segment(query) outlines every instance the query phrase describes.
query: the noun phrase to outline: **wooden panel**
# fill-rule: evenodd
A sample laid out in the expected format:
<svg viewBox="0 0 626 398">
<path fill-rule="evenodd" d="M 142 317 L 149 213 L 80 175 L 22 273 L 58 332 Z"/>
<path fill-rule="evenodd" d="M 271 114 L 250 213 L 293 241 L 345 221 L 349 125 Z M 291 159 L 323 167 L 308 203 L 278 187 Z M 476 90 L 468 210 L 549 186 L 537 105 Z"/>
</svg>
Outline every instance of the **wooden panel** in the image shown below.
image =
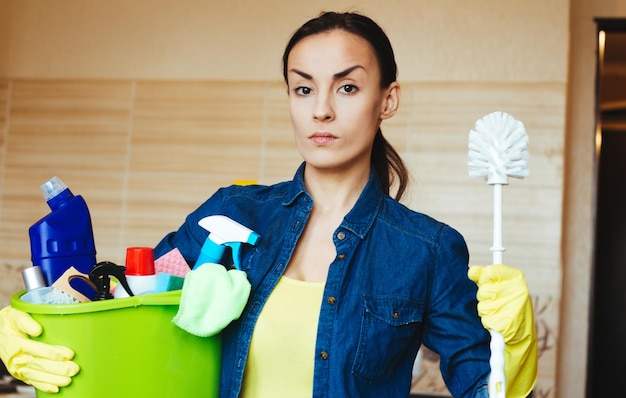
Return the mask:
<svg viewBox="0 0 626 398">
<path fill-rule="evenodd" d="M 125 163 L 130 99 L 130 87 L 128 83 L 99 82 L 41 81 L 16 81 L 13 87 L 11 103 L 10 141 L 7 156 L 7 167 L 36 170 L 47 169 L 53 172 L 76 170 L 105 171 L 123 171 Z"/>
<path fill-rule="evenodd" d="M 133 117 L 131 172 L 174 172 L 210 174 L 221 176 L 221 181 L 228 182 L 234 179 L 255 177 L 259 171 L 264 106 L 264 84 L 255 82 L 230 83 L 224 82 L 140 82 L 137 86 L 136 102 Z"/>
<path fill-rule="evenodd" d="M 4 80 L 0 80 L 0 154 L 2 154 L 2 157 L 0 157 L 0 166 L 4 165 L 4 151 L 6 143 L 6 126 L 8 115 L 9 93 L 9 81 Z"/>
</svg>

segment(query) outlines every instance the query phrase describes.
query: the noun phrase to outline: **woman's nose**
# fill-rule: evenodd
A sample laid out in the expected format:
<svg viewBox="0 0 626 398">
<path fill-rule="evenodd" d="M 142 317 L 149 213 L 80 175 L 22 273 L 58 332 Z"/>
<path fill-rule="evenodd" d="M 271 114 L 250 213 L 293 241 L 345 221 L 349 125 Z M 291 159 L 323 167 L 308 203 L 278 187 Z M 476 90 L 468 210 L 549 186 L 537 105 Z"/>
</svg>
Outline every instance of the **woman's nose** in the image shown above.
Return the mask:
<svg viewBox="0 0 626 398">
<path fill-rule="evenodd" d="M 328 121 L 334 119 L 334 112 L 330 97 L 326 95 L 318 95 L 316 100 L 314 112 L 314 116 L 315 120 L 322 121 Z"/>
</svg>

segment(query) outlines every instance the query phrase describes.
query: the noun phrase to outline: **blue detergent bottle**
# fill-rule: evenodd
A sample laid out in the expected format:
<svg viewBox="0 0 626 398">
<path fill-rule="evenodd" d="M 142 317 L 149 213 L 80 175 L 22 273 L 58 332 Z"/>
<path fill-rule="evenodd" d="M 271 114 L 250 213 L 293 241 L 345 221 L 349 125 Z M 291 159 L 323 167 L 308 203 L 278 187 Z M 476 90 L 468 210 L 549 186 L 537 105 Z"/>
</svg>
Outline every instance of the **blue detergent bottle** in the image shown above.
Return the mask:
<svg viewBox="0 0 626 398">
<path fill-rule="evenodd" d="M 45 281 L 49 287 L 53 283 L 67 270 L 73 265 L 80 272 L 87 274 L 96 265 L 96 252 L 91 217 L 86 203 L 81 195 L 74 195 L 70 190 L 56 175 L 41 186 L 42 193 L 50 208 L 51 212 L 29 228 L 32 263 L 41 267 Z"/>
</svg>

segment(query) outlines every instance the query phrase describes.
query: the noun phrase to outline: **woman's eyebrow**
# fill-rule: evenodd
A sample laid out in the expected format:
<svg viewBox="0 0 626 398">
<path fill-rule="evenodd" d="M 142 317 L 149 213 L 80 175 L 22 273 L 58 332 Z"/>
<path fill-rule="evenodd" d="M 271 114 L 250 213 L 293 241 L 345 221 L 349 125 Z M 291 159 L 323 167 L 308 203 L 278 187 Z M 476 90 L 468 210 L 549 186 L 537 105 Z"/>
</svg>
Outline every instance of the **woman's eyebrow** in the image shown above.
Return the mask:
<svg viewBox="0 0 626 398">
<path fill-rule="evenodd" d="M 348 68 L 343 71 L 333 74 L 334 80 L 337 80 L 345 77 L 355 70 L 361 68 L 361 69 L 365 69 L 363 66 L 359 65 L 355 65 L 353 66 Z"/>
<path fill-rule="evenodd" d="M 333 75 L 333 79 L 336 80 L 340 79 L 345 77 L 357 69 L 365 69 L 363 66 L 359 65 L 354 65 L 342 71 L 338 72 Z M 307 73 L 302 71 L 295 68 L 293 68 L 289 71 L 297 74 L 305 79 L 309 80 L 313 80 L 313 76 Z"/>
<path fill-rule="evenodd" d="M 295 73 L 308 80 L 312 80 L 313 78 L 311 75 L 297 69 L 293 68 L 289 71 Z"/>
</svg>

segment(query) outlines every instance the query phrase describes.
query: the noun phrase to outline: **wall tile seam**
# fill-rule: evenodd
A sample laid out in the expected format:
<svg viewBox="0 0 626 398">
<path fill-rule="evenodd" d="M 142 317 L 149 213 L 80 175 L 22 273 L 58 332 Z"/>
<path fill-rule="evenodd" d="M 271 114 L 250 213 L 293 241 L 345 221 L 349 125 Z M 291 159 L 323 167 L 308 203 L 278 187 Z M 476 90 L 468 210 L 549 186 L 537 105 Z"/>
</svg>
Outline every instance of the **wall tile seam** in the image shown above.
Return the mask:
<svg viewBox="0 0 626 398">
<path fill-rule="evenodd" d="M 13 83 L 12 80 L 7 80 L 7 88 L 5 102 L 6 100 L 5 106 L 3 110 L 4 114 L 4 125 L 0 134 L 2 134 L 2 148 L 0 148 L 0 221 L 3 221 L 3 215 L 2 208 L 3 210 L 4 187 L 6 171 L 6 160 L 8 151 L 9 139 L 9 133 L 10 115 Z"/>
<path fill-rule="evenodd" d="M 118 247 L 120 253 L 122 252 L 124 241 L 125 243 L 125 235 L 127 220 L 127 211 L 129 191 L 130 168 L 132 157 L 132 141 L 134 124 L 133 124 L 136 99 L 137 83 L 136 79 L 130 82 L 130 93 L 128 107 L 127 134 L 126 141 L 126 153 L 123 176 L 123 182 L 121 206 L 120 212 L 121 212 L 120 220 L 119 239 Z"/>
<path fill-rule="evenodd" d="M 260 154 L 260 159 L 259 172 L 257 177 L 260 184 L 264 180 L 265 176 L 265 172 L 267 152 L 267 138 L 269 134 L 269 118 L 271 98 L 271 91 L 272 83 L 266 80 L 264 88 L 263 104 L 262 123 L 262 132 Z"/>
</svg>

